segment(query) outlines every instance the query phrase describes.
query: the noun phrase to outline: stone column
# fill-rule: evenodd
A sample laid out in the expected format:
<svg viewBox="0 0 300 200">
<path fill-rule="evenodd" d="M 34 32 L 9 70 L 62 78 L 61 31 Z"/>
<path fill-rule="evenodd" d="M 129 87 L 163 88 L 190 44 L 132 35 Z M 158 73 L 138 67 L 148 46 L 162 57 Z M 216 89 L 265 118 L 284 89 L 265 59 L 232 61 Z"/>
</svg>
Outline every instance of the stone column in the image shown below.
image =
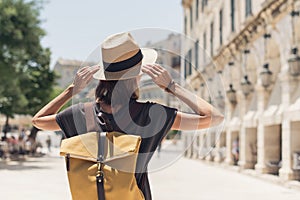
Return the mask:
<svg viewBox="0 0 300 200">
<path fill-rule="evenodd" d="M 199 136 L 198 132 L 196 132 L 194 131 L 191 135 L 191 153 L 190 158 L 198 159 L 199 157 L 199 153 L 198 148 L 199 150 L 198 140 Z"/>
<path fill-rule="evenodd" d="M 214 158 L 212 154 L 212 151 L 215 144 L 215 132 L 210 130 L 210 131 L 207 132 L 207 150 L 209 151 L 207 156 L 206 157 L 206 161 L 213 161 Z"/>
<path fill-rule="evenodd" d="M 294 171 L 292 168 L 292 159 L 293 149 L 291 148 L 292 146 L 292 135 L 291 124 L 289 120 L 284 119 L 282 125 L 282 166 L 279 171 L 279 176 L 284 180 L 290 180 L 298 178 L 296 177 L 295 176 Z"/>
<path fill-rule="evenodd" d="M 200 144 L 199 151 L 198 149 L 200 159 L 204 160 L 202 159 L 206 158 L 204 157 L 205 155 L 204 148 L 206 148 L 206 132 L 205 134 L 204 132 L 200 134 Z"/>
<path fill-rule="evenodd" d="M 232 156 L 232 137 L 231 130 L 229 129 L 227 130 L 226 131 L 226 154 L 225 163 L 228 165 L 233 165 L 234 163 Z"/>
<path fill-rule="evenodd" d="M 194 137 L 193 139 L 193 134 L 189 133 L 188 136 L 188 146 L 189 144 L 188 157 L 191 158 L 192 158 L 194 154 L 194 139 L 193 141 Z"/>
<path fill-rule="evenodd" d="M 225 145 L 226 147 L 226 132 L 223 131 L 219 137 L 219 139 L 216 144 L 216 155 L 214 159 L 215 162 L 219 163 L 223 161 L 224 157 L 223 152 L 224 154 L 223 150 L 224 146 L 226 149 Z"/>
<path fill-rule="evenodd" d="M 265 152 L 265 134 L 264 125 L 261 118 L 258 119 L 257 136 L 257 163 L 255 166 L 255 168 L 258 172 L 263 173 L 268 173 L 268 170 L 266 164 L 267 162 Z M 258 113 L 262 114 L 264 111 L 268 102 L 269 97 L 270 95 L 270 91 L 269 91 L 261 86 L 262 85 L 258 85 L 256 86 L 257 98 L 257 107 Z"/>
<path fill-rule="evenodd" d="M 239 158 L 238 165 L 242 168 L 248 168 L 248 166 L 246 166 L 247 153 L 248 141 L 247 134 L 245 129 L 245 125 L 242 120 L 241 128 L 240 130 L 239 137 L 239 144 L 240 142 L 239 149 Z M 240 114 L 242 117 L 246 114 L 248 106 L 248 99 L 252 98 L 250 96 L 246 97 L 243 94 L 241 100 L 240 105 Z"/>
<path fill-rule="evenodd" d="M 184 152 L 184 156 L 187 157 L 188 157 L 188 137 L 186 133 L 184 132 L 186 131 L 182 131 L 182 136 L 183 142 L 184 146 L 183 144 Z"/>
<path fill-rule="evenodd" d="M 247 161 L 248 157 L 247 153 L 248 147 L 248 137 L 247 139 L 248 133 L 247 135 L 246 130 L 244 126 L 242 126 L 240 133 L 240 145 L 239 158 L 238 165 L 239 165 L 241 169 L 246 169 L 251 167 L 248 163 Z"/>
<path fill-rule="evenodd" d="M 289 120 L 288 113 L 285 113 L 283 118 L 282 127 L 282 166 L 280 170 L 279 171 L 279 176 L 284 180 L 300 180 L 300 172 L 298 171 L 293 170 L 293 153 L 297 151 L 300 151 L 300 138 L 299 136 L 300 122 L 292 122 Z M 299 80 L 298 81 L 292 78 L 291 78 L 288 75 L 282 76 L 281 81 L 282 90 L 286 92 L 282 92 L 282 102 L 285 107 L 289 106 L 291 102 L 290 98 L 291 98 L 292 93 L 295 89 Z"/>
<path fill-rule="evenodd" d="M 194 144 L 196 148 L 195 151 L 195 158 L 198 159 L 200 155 L 199 148 L 200 150 L 200 134 L 198 133 L 195 135 Z"/>
<path fill-rule="evenodd" d="M 227 125 L 226 130 L 226 150 L 225 163 L 228 165 L 232 165 L 234 164 L 232 154 L 232 140 L 233 142 L 232 132 L 229 125 Z M 236 105 L 233 105 L 229 103 L 227 103 L 228 110 L 226 119 L 229 120 L 226 122 L 230 122 L 232 115 Z"/>
</svg>

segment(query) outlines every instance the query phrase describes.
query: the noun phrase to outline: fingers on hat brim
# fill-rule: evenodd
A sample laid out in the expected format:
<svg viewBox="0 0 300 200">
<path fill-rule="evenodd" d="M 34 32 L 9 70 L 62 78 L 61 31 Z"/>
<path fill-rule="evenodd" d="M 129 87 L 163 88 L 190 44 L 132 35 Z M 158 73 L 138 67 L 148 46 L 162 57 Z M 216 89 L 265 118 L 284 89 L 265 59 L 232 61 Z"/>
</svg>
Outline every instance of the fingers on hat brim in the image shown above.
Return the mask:
<svg viewBox="0 0 300 200">
<path fill-rule="evenodd" d="M 103 66 L 100 64 L 99 63 L 100 68 L 94 75 L 93 73 L 93 78 L 99 80 L 104 78 L 102 76 L 103 72 Z"/>
<path fill-rule="evenodd" d="M 155 63 L 156 60 L 158 55 L 156 51 L 154 49 L 146 48 L 141 48 L 141 49 L 143 56 L 142 65 L 148 64 L 152 64 Z"/>
</svg>

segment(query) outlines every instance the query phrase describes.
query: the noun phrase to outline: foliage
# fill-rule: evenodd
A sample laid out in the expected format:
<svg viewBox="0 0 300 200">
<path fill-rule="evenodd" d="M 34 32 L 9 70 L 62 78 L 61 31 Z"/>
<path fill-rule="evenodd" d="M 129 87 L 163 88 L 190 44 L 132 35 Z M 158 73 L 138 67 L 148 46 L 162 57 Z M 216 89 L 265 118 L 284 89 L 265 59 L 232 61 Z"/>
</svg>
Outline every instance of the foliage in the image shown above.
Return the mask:
<svg viewBox="0 0 300 200">
<path fill-rule="evenodd" d="M 53 88 L 52 93 L 51 93 L 49 98 L 52 100 L 53 99 L 63 92 L 65 90 L 57 86 Z M 72 105 L 72 100 L 69 100 L 69 101 L 64 104 L 64 106 L 59 110 L 63 110 L 67 108 Z"/>
<path fill-rule="evenodd" d="M 0 0 L 0 86 L 0 113 L 4 114 L 7 116 L 11 117 L 15 114 L 30 114 L 32 115 L 40 109 L 43 105 L 49 101 L 50 95 L 53 91 L 53 86 L 55 82 L 56 74 L 49 69 L 50 59 L 50 49 L 42 47 L 40 42 L 42 37 L 45 35 L 45 31 L 40 27 L 41 21 L 39 18 L 39 11 L 42 5 L 40 2 L 36 1 L 14 0 Z"/>
<path fill-rule="evenodd" d="M 174 139 L 176 136 L 178 140 L 181 136 L 181 132 L 177 130 L 170 130 L 167 135 L 166 138 L 169 139 Z"/>
</svg>

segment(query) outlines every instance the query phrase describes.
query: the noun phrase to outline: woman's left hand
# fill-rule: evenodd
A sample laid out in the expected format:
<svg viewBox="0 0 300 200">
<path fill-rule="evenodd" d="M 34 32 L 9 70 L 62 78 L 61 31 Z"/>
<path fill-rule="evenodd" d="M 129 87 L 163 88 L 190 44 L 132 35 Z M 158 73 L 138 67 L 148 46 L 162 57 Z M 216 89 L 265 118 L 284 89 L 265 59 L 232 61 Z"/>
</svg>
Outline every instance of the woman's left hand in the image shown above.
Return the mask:
<svg viewBox="0 0 300 200">
<path fill-rule="evenodd" d="M 74 90 L 74 94 L 76 94 L 78 93 L 87 86 L 92 79 L 94 74 L 99 70 L 99 66 L 95 65 L 96 66 L 86 66 L 78 70 L 78 72 L 77 72 L 73 82 Z"/>
<path fill-rule="evenodd" d="M 150 76 L 157 86 L 158 85 L 160 88 L 165 89 L 166 89 L 171 82 L 172 80 L 172 78 L 168 71 L 164 68 L 157 64 L 148 64 L 143 66 L 142 67 L 142 71 Z"/>
</svg>

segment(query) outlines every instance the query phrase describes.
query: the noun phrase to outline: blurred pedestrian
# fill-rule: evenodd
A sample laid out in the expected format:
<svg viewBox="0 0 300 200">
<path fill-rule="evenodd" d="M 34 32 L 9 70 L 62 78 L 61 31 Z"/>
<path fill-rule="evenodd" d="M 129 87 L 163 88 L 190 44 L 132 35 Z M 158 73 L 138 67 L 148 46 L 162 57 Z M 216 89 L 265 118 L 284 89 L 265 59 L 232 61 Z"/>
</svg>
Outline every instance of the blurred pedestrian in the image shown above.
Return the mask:
<svg viewBox="0 0 300 200">
<path fill-rule="evenodd" d="M 18 139 L 19 153 L 21 155 L 25 155 L 25 136 L 24 136 L 20 134 Z"/>
<path fill-rule="evenodd" d="M 46 142 L 48 148 L 48 152 L 51 152 L 51 137 L 48 135 Z"/>
<path fill-rule="evenodd" d="M 26 135 L 26 132 L 24 128 L 22 128 L 20 133 L 19 136 L 20 138 L 25 139 Z"/>
<path fill-rule="evenodd" d="M 232 152 L 234 163 L 236 166 L 239 160 L 239 139 L 238 137 L 234 139 L 232 143 Z"/>
<path fill-rule="evenodd" d="M 18 141 L 15 136 L 10 136 L 12 137 L 8 138 L 8 144 L 10 156 L 11 159 L 16 159 L 18 158 L 19 150 L 19 146 Z"/>
</svg>

